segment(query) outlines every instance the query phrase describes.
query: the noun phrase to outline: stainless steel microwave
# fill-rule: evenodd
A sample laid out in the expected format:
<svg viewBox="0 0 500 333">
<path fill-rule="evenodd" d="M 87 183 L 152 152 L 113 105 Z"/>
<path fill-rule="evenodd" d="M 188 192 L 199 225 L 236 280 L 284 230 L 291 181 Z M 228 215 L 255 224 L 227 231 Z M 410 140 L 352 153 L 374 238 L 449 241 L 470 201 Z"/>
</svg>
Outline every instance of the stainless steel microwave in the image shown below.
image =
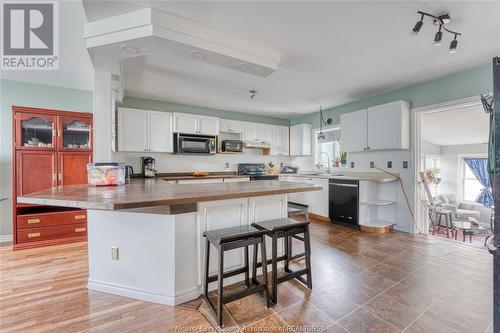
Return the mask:
<svg viewBox="0 0 500 333">
<path fill-rule="evenodd" d="M 208 155 L 216 153 L 216 137 L 214 136 L 197 135 L 178 133 L 174 133 L 174 153 L 179 154 L 201 154 Z"/>
<path fill-rule="evenodd" d="M 243 141 L 239 140 L 223 140 L 221 146 L 221 150 L 224 152 L 242 152 L 243 150 Z"/>
</svg>

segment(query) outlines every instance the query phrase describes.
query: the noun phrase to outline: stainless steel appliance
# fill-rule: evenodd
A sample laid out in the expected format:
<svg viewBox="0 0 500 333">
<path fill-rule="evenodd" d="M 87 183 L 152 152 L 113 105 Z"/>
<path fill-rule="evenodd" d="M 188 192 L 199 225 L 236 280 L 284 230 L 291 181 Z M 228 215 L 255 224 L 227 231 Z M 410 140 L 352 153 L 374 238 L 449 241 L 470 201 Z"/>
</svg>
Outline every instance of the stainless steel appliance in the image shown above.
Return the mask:
<svg viewBox="0 0 500 333">
<path fill-rule="evenodd" d="M 242 152 L 243 150 L 243 141 L 239 140 L 223 140 L 221 144 L 221 151 L 224 152 Z"/>
<path fill-rule="evenodd" d="M 359 223 L 358 219 L 359 213 L 359 181 L 355 180 L 347 180 L 329 179 L 329 215 L 331 222 L 337 223 L 356 228 L 359 228 Z"/>
<path fill-rule="evenodd" d="M 249 176 L 251 181 L 258 180 L 277 180 L 280 178 L 276 175 L 266 175 L 266 169 L 265 164 L 261 163 L 239 163 L 237 171 L 238 175 L 244 175 Z"/>
<path fill-rule="evenodd" d="M 298 167 L 286 166 L 284 166 L 282 170 L 282 173 L 285 174 L 296 174 L 298 171 Z"/>
<path fill-rule="evenodd" d="M 174 152 L 177 154 L 201 154 L 205 155 L 210 154 L 216 154 L 216 136 L 197 135 L 177 133 L 174 133 Z"/>
<path fill-rule="evenodd" d="M 149 157 L 143 156 L 145 157 L 141 157 L 141 176 L 143 177 L 152 178 L 150 177 L 155 177 L 157 172 L 155 168 L 155 160 L 153 157 Z"/>
</svg>

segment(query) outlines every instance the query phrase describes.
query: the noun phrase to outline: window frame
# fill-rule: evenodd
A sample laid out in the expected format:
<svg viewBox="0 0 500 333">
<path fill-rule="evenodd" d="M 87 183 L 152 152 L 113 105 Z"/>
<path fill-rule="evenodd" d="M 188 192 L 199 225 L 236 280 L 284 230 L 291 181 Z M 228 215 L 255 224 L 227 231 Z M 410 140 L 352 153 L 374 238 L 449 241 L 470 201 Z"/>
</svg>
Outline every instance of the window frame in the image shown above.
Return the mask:
<svg viewBox="0 0 500 333">
<path fill-rule="evenodd" d="M 468 179 L 470 180 L 472 178 L 467 178 L 465 177 L 467 165 L 464 159 L 467 158 L 487 158 L 487 154 L 463 154 L 465 155 L 460 155 L 458 156 L 459 160 L 459 168 L 460 172 L 458 172 L 458 178 L 459 176 L 458 183 L 457 181 L 459 187 L 458 192 L 460 196 L 459 201 L 465 202 L 468 203 L 473 203 L 476 201 L 474 200 L 466 200 L 464 195 L 465 191 L 465 180 Z M 476 178 L 475 180 L 479 182 Z"/>
<path fill-rule="evenodd" d="M 320 129 L 321 128 L 313 128 L 312 130 L 313 148 L 312 146 L 313 156 L 313 162 L 315 167 L 319 166 L 318 165 L 318 156 L 319 152 L 318 149 L 317 134 L 319 133 Z M 341 131 L 340 123 L 335 125 L 328 126 L 322 128 L 323 132 L 328 131 Z M 333 160 L 338 157 L 339 153 L 340 152 L 335 149 L 335 140 L 334 143 L 334 156 L 329 157 Z M 328 169 L 328 167 L 320 167 L 320 170 L 324 170 Z M 322 158 L 322 159 L 324 165 L 323 156 Z"/>
</svg>

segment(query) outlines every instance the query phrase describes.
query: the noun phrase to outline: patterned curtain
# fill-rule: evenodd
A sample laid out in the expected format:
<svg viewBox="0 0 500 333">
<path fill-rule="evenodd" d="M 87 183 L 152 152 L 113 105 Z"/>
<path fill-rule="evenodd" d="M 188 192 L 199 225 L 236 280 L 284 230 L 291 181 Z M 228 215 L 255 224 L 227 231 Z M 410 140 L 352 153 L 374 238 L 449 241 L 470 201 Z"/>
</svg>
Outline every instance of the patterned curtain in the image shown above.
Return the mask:
<svg viewBox="0 0 500 333">
<path fill-rule="evenodd" d="M 480 203 L 485 206 L 489 207 L 493 206 L 493 198 L 488 170 L 488 160 L 485 158 L 464 158 L 465 162 L 470 169 L 474 175 L 484 188 L 482 189 L 480 193 L 476 199 L 476 202 Z"/>
</svg>

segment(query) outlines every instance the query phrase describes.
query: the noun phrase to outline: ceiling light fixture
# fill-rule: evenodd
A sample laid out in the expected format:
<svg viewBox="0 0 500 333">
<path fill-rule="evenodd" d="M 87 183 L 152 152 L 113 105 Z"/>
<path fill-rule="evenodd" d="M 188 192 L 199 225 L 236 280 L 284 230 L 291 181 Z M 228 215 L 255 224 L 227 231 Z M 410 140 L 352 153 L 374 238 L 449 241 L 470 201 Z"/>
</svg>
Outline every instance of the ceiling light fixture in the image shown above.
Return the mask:
<svg viewBox="0 0 500 333">
<path fill-rule="evenodd" d="M 438 32 L 436 32 L 434 39 L 433 45 L 438 46 L 440 46 L 441 45 L 442 37 L 443 34 L 441 30 L 442 29 L 442 25 L 439 25 L 439 29 Z"/>
<path fill-rule="evenodd" d="M 249 64 L 245 62 L 241 62 L 236 65 L 237 68 L 241 70 L 246 70 L 250 69 L 250 64 Z"/>
<path fill-rule="evenodd" d="M 455 35 L 454 40 L 451 41 L 449 49 L 449 53 L 452 54 L 456 53 L 458 41 L 457 40 L 457 35 Z"/>
<path fill-rule="evenodd" d="M 416 12 L 421 16 L 419 22 L 418 20 L 411 32 L 412 35 L 417 35 L 420 31 L 423 25 L 423 20 L 425 16 L 432 18 L 434 26 L 438 24 L 439 28 L 434 37 L 434 45 L 439 47 L 442 43 L 443 37 L 443 31 L 454 35 L 454 40 L 450 44 L 449 53 L 456 53 L 458 42 L 457 37 L 462 35 L 461 33 L 448 29 L 445 25 L 450 22 L 450 15 L 446 13 L 441 15 L 437 16 L 421 11 Z"/>
<path fill-rule="evenodd" d="M 320 107 L 320 130 L 318 134 L 317 135 L 317 140 L 320 141 L 325 140 L 326 138 L 326 137 L 322 130 L 322 126 L 325 125 L 329 125 L 332 123 L 332 119 L 330 118 L 329 118 L 325 121 L 324 119 L 323 110 L 321 106 Z"/>
<path fill-rule="evenodd" d="M 253 99 L 256 95 L 258 92 L 257 90 L 251 89 L 253 90 L 249 90 L 250 98 Z"/>
<path fill-rule="evenodd" d="M 124 45 L 120 45 L 120 49 L 130 54 L 138 54 L 140 52 L 139 48 L 136 47 L 131 45 L 125 44 Z"/>
</svg>

